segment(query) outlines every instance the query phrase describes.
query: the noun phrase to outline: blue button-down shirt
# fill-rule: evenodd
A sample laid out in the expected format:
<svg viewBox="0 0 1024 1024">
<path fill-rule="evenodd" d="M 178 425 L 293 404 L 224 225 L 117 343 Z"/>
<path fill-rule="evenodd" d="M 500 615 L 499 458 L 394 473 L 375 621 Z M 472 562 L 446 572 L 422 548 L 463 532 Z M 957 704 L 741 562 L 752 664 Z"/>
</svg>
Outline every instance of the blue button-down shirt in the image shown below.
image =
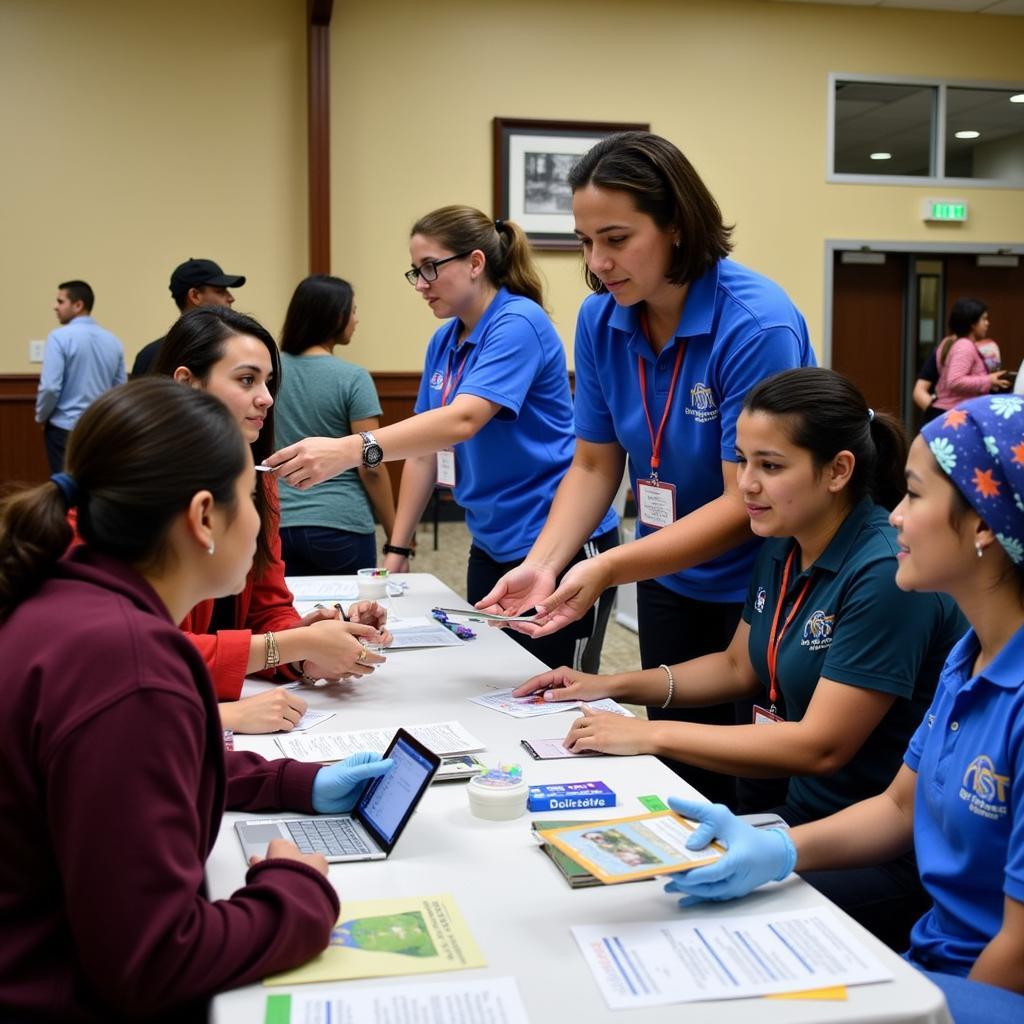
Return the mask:
<svg viewBox="0 0 1024 1024">
<path fill-rule="evenodd" d="M 36 422 L 47 423 L 70 431 L 89 404 L 110 387 L 124 383 L 127 377 L 122 343 L 111 333 L 98 325 L 92 317 L 83 315 L 52 331 L 47 338 L 36 404 Z"/>
</svg>

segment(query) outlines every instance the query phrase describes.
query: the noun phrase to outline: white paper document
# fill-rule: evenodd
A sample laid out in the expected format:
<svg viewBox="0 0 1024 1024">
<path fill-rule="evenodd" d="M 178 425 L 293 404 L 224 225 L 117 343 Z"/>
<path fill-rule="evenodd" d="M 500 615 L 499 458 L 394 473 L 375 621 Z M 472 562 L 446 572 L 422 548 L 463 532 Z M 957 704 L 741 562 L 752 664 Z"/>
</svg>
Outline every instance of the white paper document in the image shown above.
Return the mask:
<svg viewBox="0 0 1024 1024">
<path fill-rule="evenodd" d="M 287 735 L 308 730 L 334 717 L 336 712 L 332 712 L 310 709 L 307 710 L 300 720 Z"/>
<path fill-rule="evenodd" d="M 358 584 L 354 578 L 305 576 L 307 577 L 286 577 L 286 583 L 293 595 L 297 607 L 300 602 L 322 602 L 327 603 L 336 601 L 346 603 L 357 600 L 358 596 Z M 408 586 L 405 581 L 388 580 L 386 585 L 388 597 L 402 596 Z"/>
<path fill-rule="evenodd" d="M 396 726 L 334 733 L 322 733 L 296 736 L 292 734 L 276 736 L 275 742 L 285 756 L 304 762 L 334 762 L 360 751 L 384 752 L 394 735 Z M 441 756 L 482 751 L 485 747 L 459 723 L 452 721 L 412 726 L 406 726 L 407 730 L 435 753 Z"/>
<path fill-rule="evenodd" d="M 891 980 L 893 975 L 854 937 L 833 910 L 822 907 L 770 914 L 686 917 L 663 921 L 572 927 L 572 932 L 610 1008 L 615 1009 L 706 1000 L 743 998 L 843 985 L 849 986 Z"/>
<path fill-rule="evenodd" d="M 454 647 L 463 646 L 465 642 L 461 640 L 439 622 L 424 616 L 410 616 L 387 622 L 386 628 L 392 633 L 393 641 L 382 653 L 404 649 L 431 647 Z"/>
<path fill-rule="evenodd" d="M 265 1021 L 274 1024 L 395 1024 L 399 1022 L 428 1022 L 432 1024 L 530 1024 L 514 978 L 505 977 L 471 981 L 393 984 L 354 988 L 340 986 L 329 989 L 303 989 L 292 993 L 268 995 Z"/>
<path fill-rule="evenodd" d="M 579 708 L 582 701 L 549 702 L 544 700 L 542 692 L 518 698 L 512 697 L 513 687 L 492 691 L 475 697 L 467 698 L 473 703 L 496 710 L 516 718 L 528 718 L 545 716 Z M 628 717 L 635 717 L 632 713 L 611 698 L 586 702 L 591 709 L 602 711 L 608 711 Z"/>
</svg>

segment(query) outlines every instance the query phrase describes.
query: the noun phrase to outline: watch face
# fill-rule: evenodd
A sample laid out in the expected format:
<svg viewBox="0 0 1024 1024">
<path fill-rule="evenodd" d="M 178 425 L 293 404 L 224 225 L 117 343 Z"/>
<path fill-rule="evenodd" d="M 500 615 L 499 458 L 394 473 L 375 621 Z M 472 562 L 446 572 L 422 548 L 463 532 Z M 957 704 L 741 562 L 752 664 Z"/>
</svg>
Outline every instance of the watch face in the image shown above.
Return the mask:
<svg viewBox="0 0 1024 1024">
<path fill-rule="evenodd" d="M 364 465 L 371 468 L 381 464 L 383 457 L 383 451 L 381 446 L 377 442 L 366 444 L 363 450 L 363 459 Z"/>
</svg>

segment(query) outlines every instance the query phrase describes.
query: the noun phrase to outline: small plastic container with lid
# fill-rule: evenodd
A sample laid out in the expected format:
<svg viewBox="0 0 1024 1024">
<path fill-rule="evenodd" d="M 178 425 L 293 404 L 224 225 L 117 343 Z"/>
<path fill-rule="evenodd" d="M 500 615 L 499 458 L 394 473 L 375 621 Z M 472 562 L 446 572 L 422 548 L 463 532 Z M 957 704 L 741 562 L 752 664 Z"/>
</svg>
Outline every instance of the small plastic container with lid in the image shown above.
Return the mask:
<svg viewBox="0 0 1024 1024">
<path fill-rule="evenodd" d="M 528 787 L 523 778 L 520 766 L 515 764 L 503 764 L 470 778 L 467 791 L 471 812 L 478 818 L 498 821 L 518 818 L 525 813 L 528 791 Z"/>
</svg>

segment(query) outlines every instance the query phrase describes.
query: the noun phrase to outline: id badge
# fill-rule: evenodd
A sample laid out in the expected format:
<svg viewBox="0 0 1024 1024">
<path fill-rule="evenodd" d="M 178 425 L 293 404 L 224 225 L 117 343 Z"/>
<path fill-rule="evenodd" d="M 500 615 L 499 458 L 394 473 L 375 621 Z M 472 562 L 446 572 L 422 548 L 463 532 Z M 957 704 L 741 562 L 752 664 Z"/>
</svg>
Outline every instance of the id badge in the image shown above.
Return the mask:
<svg viewBox="0 0 1024 1024">
<path fill-rule="evenodd" d="M 758 725 L 765 725 L 785 722 L 784 718 L 768 709 L 754 704 L 753 709 L 753 724 Z"/>
<path fill-rule="evenodd" d="M 455 453 L 453 449 L 447 449 L 436 452 L 436 486 L 450 488 L 454 488 L 456 484 L 456 466 Z"/>
<path fill-rule="evenodd" d="M 675 509 L 676 487 L 671 483 L 649 480 L 637 480 L 635 495 L 637 503 L 639 521 L 644 525 L 655 528 L 661 528 L 671 525 L 675 520 Z"/>
</svg>

